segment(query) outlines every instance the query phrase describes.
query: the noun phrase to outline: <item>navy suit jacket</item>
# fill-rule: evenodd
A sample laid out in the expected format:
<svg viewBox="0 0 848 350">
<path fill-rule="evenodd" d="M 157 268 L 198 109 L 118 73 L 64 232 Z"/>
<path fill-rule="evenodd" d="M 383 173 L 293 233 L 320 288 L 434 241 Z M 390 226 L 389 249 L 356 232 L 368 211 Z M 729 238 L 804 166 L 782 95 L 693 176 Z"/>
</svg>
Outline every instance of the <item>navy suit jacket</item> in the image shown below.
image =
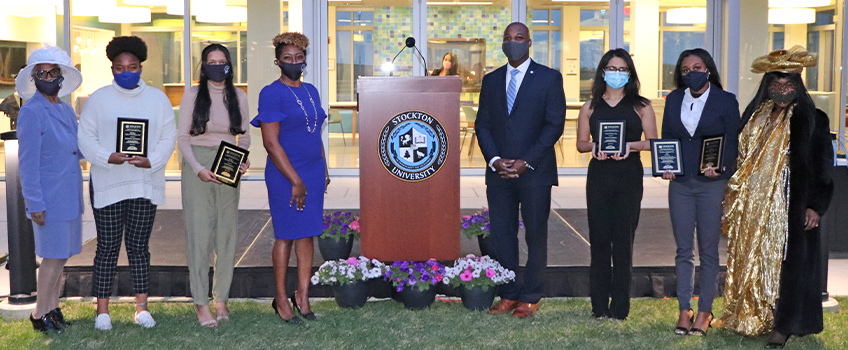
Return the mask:
<svg viewBox="0 0 848 350">
<path fill-rule="evenodd" d="M 670 93 L 666 98 L 662 127 L 662 139 L 677 139 L 681 141 L 681 152 L 683 163 L 684 175 L 676 177 L 675 181 L 687 181 L 692 178 L 702 181 L 728 180 L 736 170 L 736 160 L 738 153 L 738 134 L 741 122 L 738 101 L 734 95 L 712 85 L 694 136 L 690 134 L 681 121 L 681 106 L 683 102 L 685 89 L 677 89 Z M 716 180 L 699 174 L 701 143 L 704 137 L 715 136 L 724 134 L 725 144 L 723 164 L 726 170 L 716 169 L 722 173 Z"/>
<path fill-rule="evenodd" d="M 502 179 L 498 174 L 487 167 L 486 174 L 486 184 L 490 186 L 507 185 L 513 183 L 523 186 L 558 185 L 556 157 L 554 146 L 562 135 L 565 121 L 565 99 L 562 76 L 560 72 L 531 61 L 518 90 L 511 113 L 507 113 L 506 84 L 507 67 L 503 66 L 486 75 L 483 79 L 475 128 L 480 148 L 487 163 L 496 156 L 506 159 L 523 159 L 536 170 L 529 169 L 517 179 Z"/>
</svg>

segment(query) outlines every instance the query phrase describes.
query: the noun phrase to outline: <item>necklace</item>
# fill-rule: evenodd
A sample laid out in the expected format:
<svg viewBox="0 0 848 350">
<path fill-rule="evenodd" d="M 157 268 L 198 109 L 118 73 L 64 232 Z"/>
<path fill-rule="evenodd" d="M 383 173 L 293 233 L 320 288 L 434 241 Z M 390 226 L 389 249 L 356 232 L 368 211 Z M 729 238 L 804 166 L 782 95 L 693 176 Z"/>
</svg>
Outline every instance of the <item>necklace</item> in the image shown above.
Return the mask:
<svg viewBox="0 0 848 350">
<path fill-rule="evenodd" d="M 618 96 L 620 97 L 614 98 L 610 97 L 605 94 L 601 97 L 604 99 L 610 101 L 614 101 L 619 100 L 624 96 Z"/>
<path fill-rule="evenodd" d="M 290 87 L 284 83 L 282 84 L 287 87 L 294 96 L 298 104 L 303 111 L 306 119 L 306 125 L 308 133 L 314 133 L 317 129 L 317 119 L 318 121 L 317 109 L 309 91 L 306 88 L 305 91 L 306 91 L 313 108 L 314 112 L 316 116 L 312 127 L 309 126 L 309 120 L 308 114 L 306 110 L 303 105 L 303 103 Z"/>
</svg>

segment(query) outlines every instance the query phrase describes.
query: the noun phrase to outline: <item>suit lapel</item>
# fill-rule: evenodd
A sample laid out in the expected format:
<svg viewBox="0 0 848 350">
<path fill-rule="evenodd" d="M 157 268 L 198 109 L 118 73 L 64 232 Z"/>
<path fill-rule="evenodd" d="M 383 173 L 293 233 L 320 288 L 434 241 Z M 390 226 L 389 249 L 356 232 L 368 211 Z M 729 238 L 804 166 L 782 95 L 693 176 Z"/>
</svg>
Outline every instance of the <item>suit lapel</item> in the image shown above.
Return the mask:
<svg viewBox="0 0 848 350">
<path fill-rule="evenodd" d="M 536 67 L 536 63 L 531 60 L 527 70 L 524 75 L 522 82 L 518 89 L 515 100 L 513 105 L 512 112 L 516 111 L 522 103 L 521 103 L 524 99 L 531 98 L 528 96 L 532 96 L 531 87 L 535 85 L 533 85 L 535 78 L 534 70 Z"/>
<path fill-rule="evenodd" d="M 491 73 L 495 78 L 498 84 L 496 86 L 494 96 L 493 96 L 495 101 L 501 101 L 498 109 L 502 110 L 503 115 L 508 115 L 508 111 L 506 99 L 506 93 L 505 82 L 507 69 L 506 65 L 505 65 Z"/>
<path fill-rule="evenodd" d="M 713 116 L 713 106 L 714 102 L 717 98 L 715 91 L 709 91 L 711 92 L 707 99 L 704 106 L 697 126 L 695 132 L 695 136 L 702 136 L 702 126 L 710 124 L 710 120 Z"/>
</svg>

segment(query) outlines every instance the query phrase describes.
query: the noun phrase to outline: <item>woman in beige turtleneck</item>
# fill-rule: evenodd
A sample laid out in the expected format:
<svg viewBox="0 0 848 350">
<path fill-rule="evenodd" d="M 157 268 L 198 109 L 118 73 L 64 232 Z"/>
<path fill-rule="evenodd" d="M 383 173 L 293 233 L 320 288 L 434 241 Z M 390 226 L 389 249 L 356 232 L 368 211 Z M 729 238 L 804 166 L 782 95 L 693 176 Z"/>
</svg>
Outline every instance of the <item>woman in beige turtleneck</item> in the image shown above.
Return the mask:
<svg viewBox="0 0 848 350">
<path fill-rule="evenodd" d="M 250 142 L 247 95 L 233 86 L 233 70 L 228 49 L 220 44 L 211 44 L 204 49 L 201 56 L 202 66 L 199 85 L 189 89 L 182 98 L 178 126 L 178 146 L 183 156 L 182 173 L 182 201 L 184 210 L 187 258 L 190 275 L 191 292 L 200 325 L 207 327 L 216 327 L 219 321 L 229 320 L 226 304 L 233 275 L 238 217 L 239 189 L 221 184 L 210 169 L 222 140 L 248 149 Z M 213 286 L 213 298 L 215 302 L 216 316 L 212 315 L 208 302 L 208 272 L 210 251 L 214 247 L 216 256 Z M 249 166 L 248 161 L 240 167 L 243 174 Z"/>
</svg>

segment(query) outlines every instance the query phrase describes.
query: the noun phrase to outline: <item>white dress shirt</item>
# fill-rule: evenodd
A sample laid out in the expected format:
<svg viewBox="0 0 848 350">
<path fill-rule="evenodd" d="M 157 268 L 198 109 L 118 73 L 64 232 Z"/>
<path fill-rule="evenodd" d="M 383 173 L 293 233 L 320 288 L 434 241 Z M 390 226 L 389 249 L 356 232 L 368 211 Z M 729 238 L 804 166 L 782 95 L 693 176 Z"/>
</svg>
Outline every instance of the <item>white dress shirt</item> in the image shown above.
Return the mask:
<svg viewBox="0 0 848 350">
<path fill-rule="evenodd" d="M 681 121 L 691 136 L 693 136 L 698 126 L 706 102 L 710 92 L 709 86 L 706 91 L 700 96 L 696 98 L 692 95 L 688 87 L 684 92 L 684 97 L 681 106 Z"/>
<path fill-rule="evenodd" d="M 521 87 L 524 77 L 528 70 L 531 61 L 532 60 L 528 58 L 527 60 L 517 67 L 513 67 L 509 64 L 506 65 L 507 70 L 506 74 L 505 87 L 505 92 L 508 88 L 512 77 L 512 71 L 517 70 L 520 72 L 515 75 L 516 83 L 516 95 L 517 95 Z M 502 158 L 498 156 L 493 156 L 490 160 L 488 164 L 489 168 L 493 171 L 496 171 L 494 167 L 493 168 L 493 163 Z M 528 166 L 532 171 L 534 169 L 528 165 Z"/>
</svg>

